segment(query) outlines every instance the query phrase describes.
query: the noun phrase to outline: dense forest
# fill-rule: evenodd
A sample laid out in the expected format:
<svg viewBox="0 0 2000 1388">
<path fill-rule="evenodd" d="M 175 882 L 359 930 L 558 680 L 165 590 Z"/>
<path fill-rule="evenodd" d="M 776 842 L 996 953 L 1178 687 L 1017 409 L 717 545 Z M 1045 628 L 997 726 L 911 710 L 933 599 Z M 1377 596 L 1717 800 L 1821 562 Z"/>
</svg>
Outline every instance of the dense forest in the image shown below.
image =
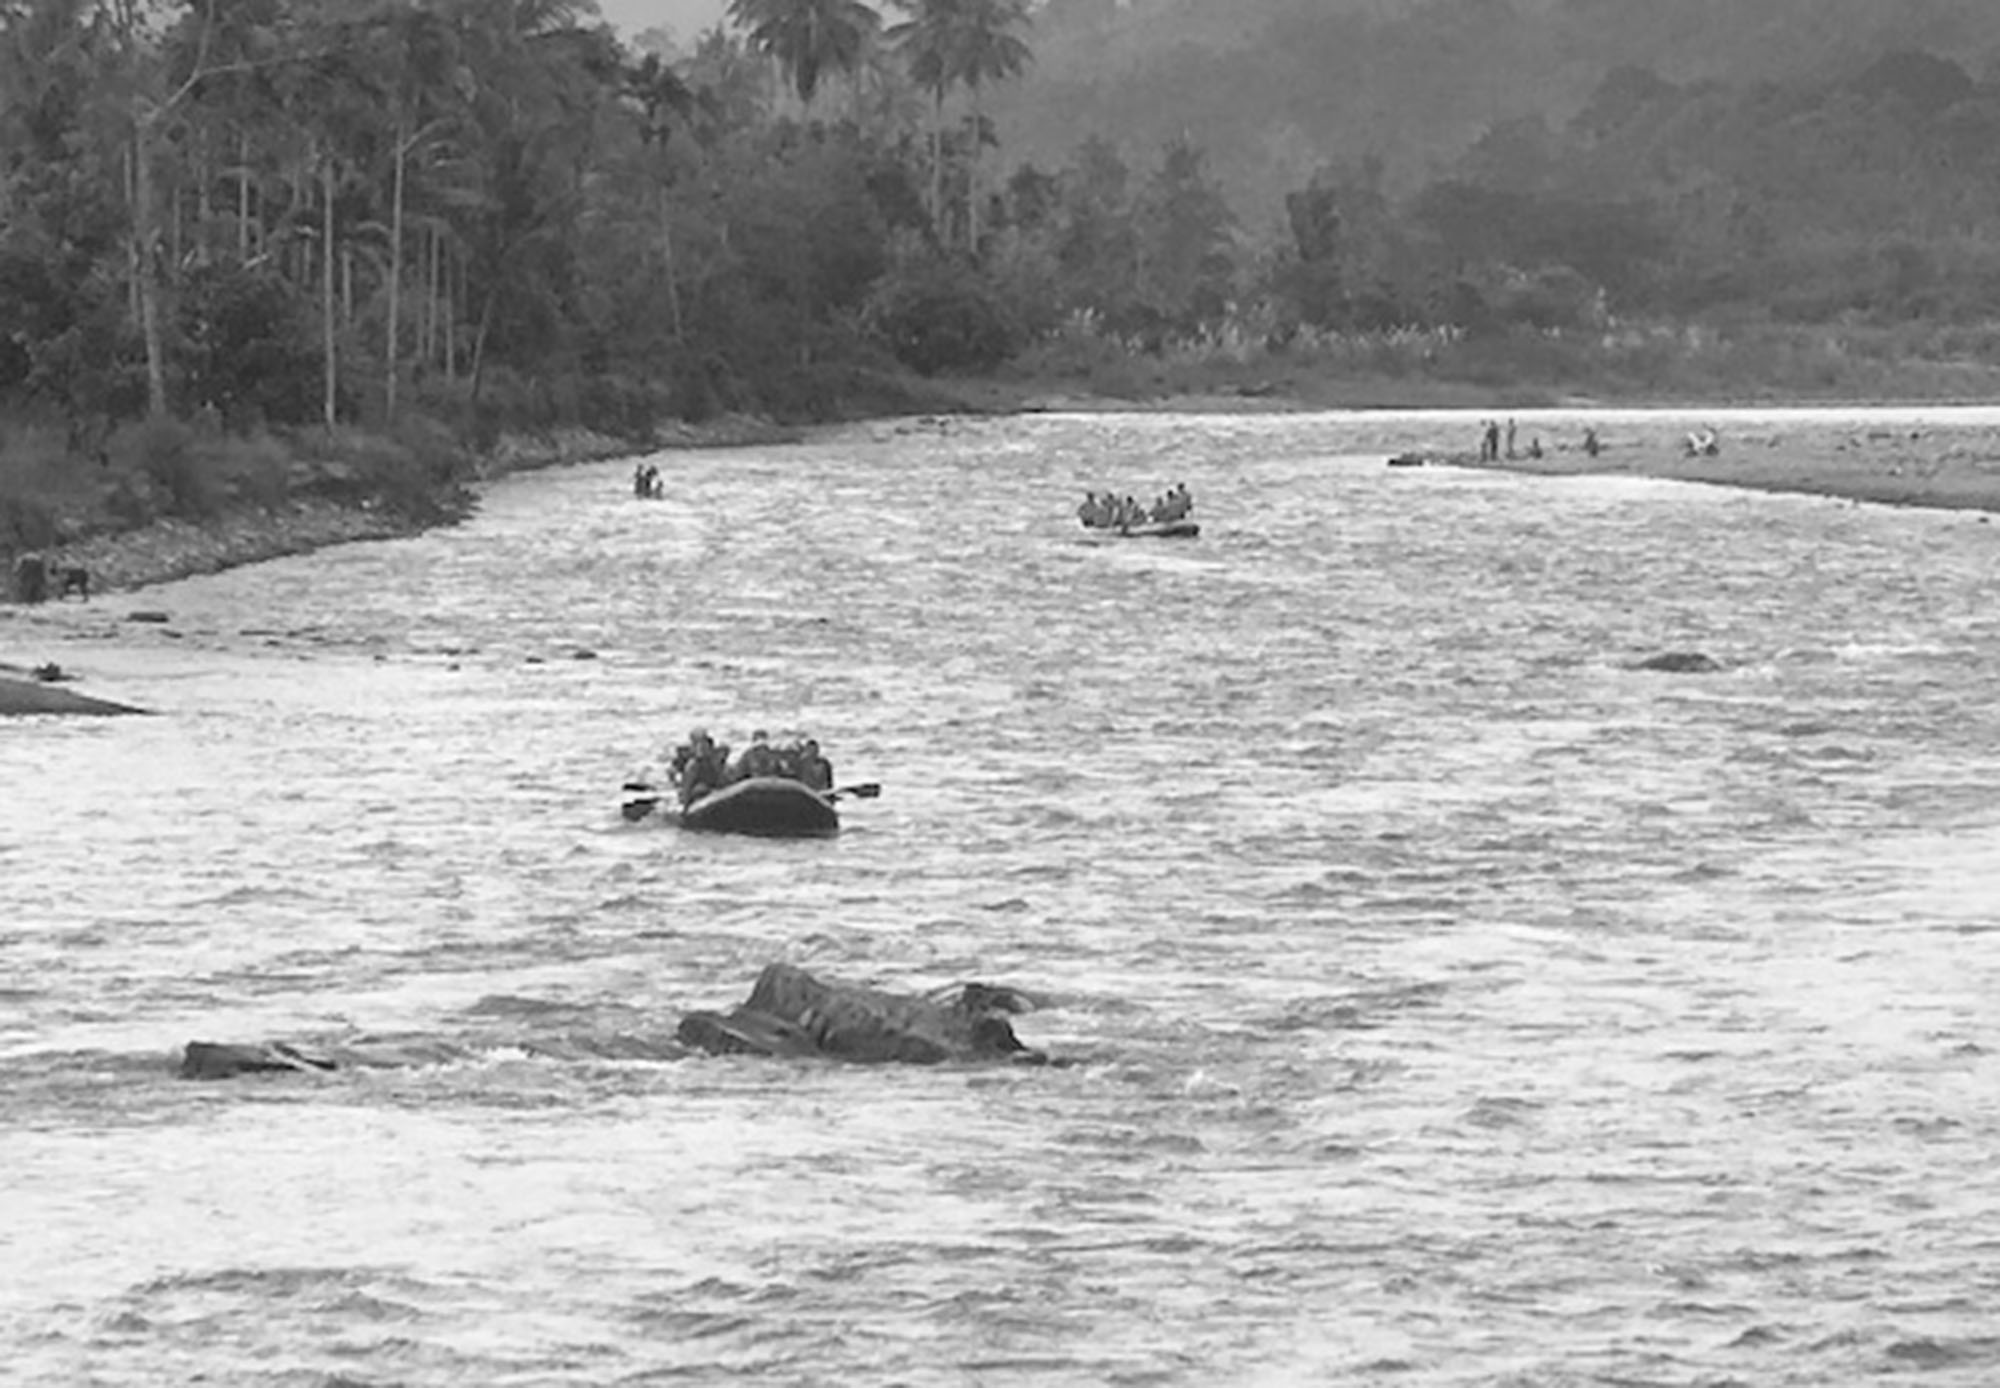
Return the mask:
<svg viewBox="0 0 2000 1388">
<path fill-rule="evenodd" d="M 2000 7 L 1983 0 L 1322 0 L 1244 0 L 1225 8 L 1181 0 L 1051 0 L 1036 18 L 1041 63 L 995 107 L 1008 146 L 1026 159 L 1058 159 L 1079 130 L 1111 132 L 1126 153 L 1159 149 L 1193 131 L 1250 238 L 1283 244 L 1300 189 L 1330 191 L 1341 210 L 1343 285 L 1364 322 L 1389 290 L 1392 318 L 1423 317 L 1419 284 L 1459 272 L 1488 298 L 1527 275 L 1585 296 L 1601 289 L 1612 312 L 1686 316 L 1722 310 L 1811 323 L 1856 313 L 1874 318 L 1980 320 L 2000 311 Z"/>
<path fill-rule="evenodd" d="M 746 35 L 714 34 L 677 62 L 624 49 L 588 4 L 557 0 L 175 0 L 0 0 L 0 390 L 15 408 L 52 410 L 83 429 L 134 416 L 214 415 L 228 425 L 393 420 L 413 405 L 477 422 L 759 408 L 810 414 L 826 406 L 840 364 L 865 360 L 896 266 L 924 263 L 934 209 L 919 116 L 863 108 L 867 87 L 846 81 L 880 37 L 879 15 L 852 0 L 789 6 L 743 0 Z M 929 55 L 939 104 L 961 83 L 954 34 L 921 8 L 899 39 L 913 66 Z M 978 7 L 1003 32 L 1018 6 Z"/>
<path fill-rule="evenodd" d="M 1505 342 L 1514 371 L 1559 376 L 1624 343 L 1618 384 L 1633 392 L 1672 383 L 1657 345 L 1760 327 L 1882 328 L 1907 354 L 1990 360 L 2000 287 L 2000 7 L 1975 0 L 1241 0 L 1228 6 L 1181 0 L 734 0 L 729 23 L 684 44 L 623 40 L 581 0 L 0 0 L 0 419 L 60 427 L 70 453 L 102 457 L 105 437 L 129 421 L 189 420 L 216 434 L 432 421 L 475 443 L 507 428 L 575 421 L 642 432 L 651 420 L 745 410 L 803 419 L 895 405 L 898 372 L 1076 370 L 1107 359 L 1312 353 L 1338 368 L 1474 375 L 1478 343 Z"/>
</svg>

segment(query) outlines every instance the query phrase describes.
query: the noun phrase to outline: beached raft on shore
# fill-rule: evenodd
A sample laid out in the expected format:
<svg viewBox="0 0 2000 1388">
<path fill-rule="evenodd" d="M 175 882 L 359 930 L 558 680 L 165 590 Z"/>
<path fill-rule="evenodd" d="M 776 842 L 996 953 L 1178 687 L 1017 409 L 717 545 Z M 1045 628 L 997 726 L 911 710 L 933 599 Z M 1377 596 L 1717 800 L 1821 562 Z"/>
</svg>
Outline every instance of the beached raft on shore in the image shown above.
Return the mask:
<svg viewBox="0 0 2000 1388">
<path fill-rule="evenodd" d="M 1085 534 L 1092 539 L 1146 538 L 1197 538 L 1200 533 L 1199 523 L 1184 519 L 1178 521 L 1117 526 L 1085 526 Z"/>
<path fill-rule="evenodd" d="M 145 711 L 124 704 L 77 693 L 57 685 L 55 676 L 36 675 L 32 678 L 18 678 L 10 674 L 0 673 L 0 717 L 43 715 L 106 716 L 139 714 Z"/>
<path fill-rule="evenodd" d="M 771 838 L 803 838 L 832 836 L 840 830 L 835 801 L 840 794 L 880 793 L 877 786 L 855 787 L 847 791 L 822 793 L 790 777 L 769 776 L 744 779 L 710 792 L 678 812 L 679 826 L 692 831 L 735 834 Z M 633 823 L 650 815 L 662 800 L 659 792 L 642 782 L 628 782 L 622 816 Z"/>
</svg>

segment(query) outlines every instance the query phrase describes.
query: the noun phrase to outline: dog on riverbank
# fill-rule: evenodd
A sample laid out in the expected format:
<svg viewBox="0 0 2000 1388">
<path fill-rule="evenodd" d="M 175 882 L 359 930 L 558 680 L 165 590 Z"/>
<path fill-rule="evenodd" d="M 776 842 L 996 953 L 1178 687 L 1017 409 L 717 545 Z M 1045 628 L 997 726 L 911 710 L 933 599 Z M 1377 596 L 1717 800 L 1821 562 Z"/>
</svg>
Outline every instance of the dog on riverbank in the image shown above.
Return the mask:
<svg viewBox="0 0 2000 1388">
<path fill-rule="evenodd" d="M 73 593 L 87 603 L 90 599 L 91 576 L 88 569 L 81 565 L 52 563 L 49 570 L 51 583 L 56 601 L 61 601 Z"/>
</svg>

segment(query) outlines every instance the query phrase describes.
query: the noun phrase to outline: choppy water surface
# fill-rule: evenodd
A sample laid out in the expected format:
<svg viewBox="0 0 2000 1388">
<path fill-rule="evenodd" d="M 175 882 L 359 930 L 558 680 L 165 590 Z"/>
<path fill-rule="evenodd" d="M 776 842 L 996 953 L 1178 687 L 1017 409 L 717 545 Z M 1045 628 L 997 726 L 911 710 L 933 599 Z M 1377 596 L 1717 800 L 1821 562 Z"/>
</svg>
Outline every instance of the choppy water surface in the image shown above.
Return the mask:
<svg viewBox="0 0 2000 1388">
<path fill-rule="evenodd" d="M 669 501 L 633 502 L 627 463 L 508 479 L 463 529 L 270 564 L 0 626 L 20 657 L 60 659 L 167 717 L 0 727 L 0 1190 L 0 1380 L 99 1384 L 1106 1383 L 1987 1383 L 2000 1376 L 2000 1022 L 2000 529 L 1975 519 L 1653 483 L 1385 470 L 1379 448 L 1438 426 L 1416 419 L 1046 417 L 938 428 L 870 426 L 763 452 L 665 455 Z M 869 1069 L 678 1056 L 667 1042 L 681 1010 L 736 1001 L 771 958 L 894 988 L 993 978 L 1051 994 L 1022 1035 L 1080 1064 L 1051 1070 Z M 699 721 L 740 743 L 754 725 L 817 732 L 844 780 L 885 783 L 827 844 L 710 840 L 617 820 L 617 784 Z M 433 1059 L 402 1069 L 197 1086 L 169 1073 L 187 1039 L 332 1041 L 399 1036 Z M 1196 544 L 1088 544 L 1069 513 L 1086 485 L 1149 491 L 1188 481 L 1206 532 Z M 182 636 L 82 640 L 131 605 L 169 609 Z M 1627 664 L 1660 649 L 1706 650 L 1730 667 L 1712 677 L 1638 673 Z"/>
</svg>

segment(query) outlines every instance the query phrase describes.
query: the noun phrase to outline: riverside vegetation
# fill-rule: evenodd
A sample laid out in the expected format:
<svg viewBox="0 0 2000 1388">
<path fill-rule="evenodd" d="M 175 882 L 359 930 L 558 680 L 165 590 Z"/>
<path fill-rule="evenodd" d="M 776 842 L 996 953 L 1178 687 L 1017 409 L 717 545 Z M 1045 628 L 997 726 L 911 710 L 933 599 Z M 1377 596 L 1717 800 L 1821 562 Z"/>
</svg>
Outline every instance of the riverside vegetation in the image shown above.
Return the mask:
<svg viewBox="0 0 2000 1388">
<path fill-rule="evenodd" d="M 585 0 L 259 0 L 138 7 L 92 0 L 0 0 L 0 558 L 35 549 L 82 555 L 112 586 L 453 519 L 476 477 L 519 463 L 760 436 L 807 421 L 896 412 L 1015 407 L 1037 394 L 1145 399 L 1188 394 L 1303 404 L 1532 406 L 1577 400 L 1966 400 L 2000 388 L 2000 250 L 1974 228 L 2000 223 L 2000 177 L 1967 179 L 2000 151 L 2000 84 L 1878 28 L 1784 70 L 1707 69 L 1653 27 L 1608 25 L 1563 71 L 1570 97 L 1520 109 L 1531 83 L 1498 82 L 1485 133 L 1448 152 L 1432 122 L 1378 122 L 1367 149 L 1303 112 L 1291 182 L 1243 181 L 1257 113 L 1218 110 L 1147 145 L 1144 61 L 1114 79 L 1102 130 L 1075 112 L 1070 68 L 1037 82 L 1037 46 L 1082 53 L 1106 20 L 1078 0 L 734 1 L 730 22 L 683 48 L 661 33 L 621 39 Z M 1384 17 L 1270 15 L 1223 68 L 1261 73 L 1242 92 L 1283 87 L 1281 59 L 1327 37 L 1395 72 L 1412 25 L 1489 39 L 1468 47 L 1499 65 L 1533 61 L 1542 10 L 1436 0 Z M 1068 111 L 1069 152 L 1000 169 L 1010 131 L 1037 153 L 1027 109 Z M 1124 12 L 1158 57 L 1184 19 L 1143 5 Z M 1969 10 L 1932 38 L 2000 47 L 2000 28 Z M 1196 130 L 1224 142 L 1232 178 L 1217 178 Z M 1186 102 L 1209 104 L 1201 71 L 1187 70 Z M 1669 82 L 1648 61 L 1702 77 Z"/>
</svg>

